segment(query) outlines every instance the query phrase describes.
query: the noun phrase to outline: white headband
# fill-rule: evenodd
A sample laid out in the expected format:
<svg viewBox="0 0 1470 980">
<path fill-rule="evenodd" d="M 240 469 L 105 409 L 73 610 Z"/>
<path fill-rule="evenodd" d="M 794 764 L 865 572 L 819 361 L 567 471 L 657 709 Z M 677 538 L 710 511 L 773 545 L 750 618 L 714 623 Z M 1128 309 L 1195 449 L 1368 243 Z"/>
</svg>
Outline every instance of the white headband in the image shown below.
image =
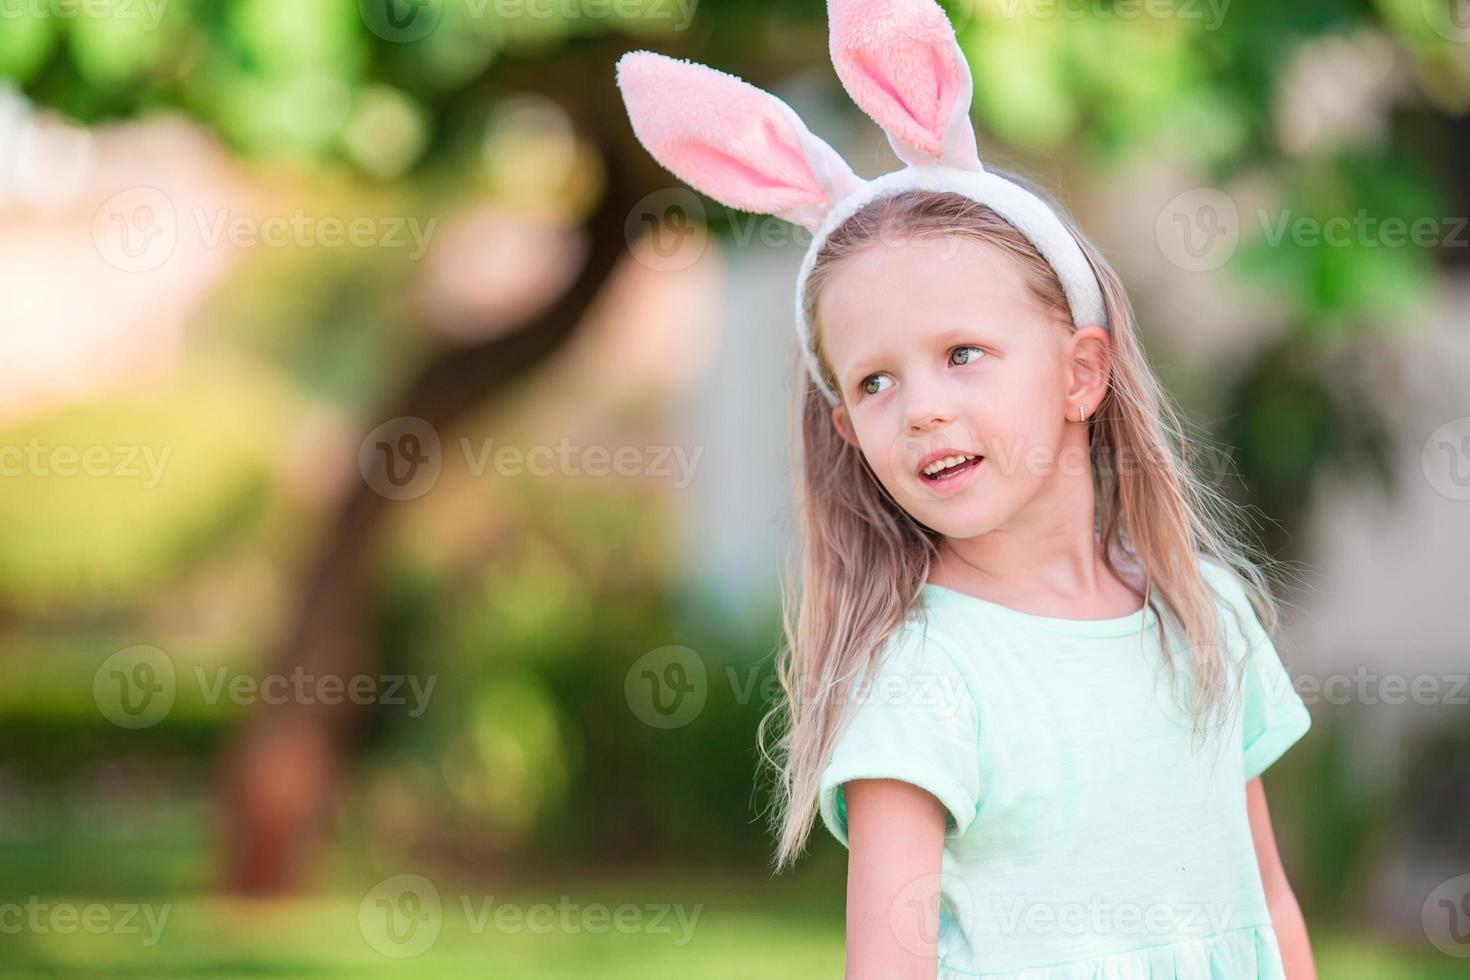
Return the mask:
<svg viewBox="0 0 1470 980">
<path fill-rule="evenodd" d="M 811 133 L 787 103 L 737 78 L 703 65 L 643 51 L 627 52 L 617 62 L 617 78 L 636 137 L 662 165 L 694 188 L 733 209 L 775 215 L 814 232 L 800 270 L 796 293 L 796 324 L 809 373 L 830 405 L 841 401 L 824 379 L 805 312 L 806 282 L 823 244 L 843 222 L 872 201 L 910 190 L 948 191 L 989 206 L 1030 240 L 1055 271 L 1067 297 L 1075 326 L 1108 326 L 1100 285 L 1077 240 L 1047 203 L 1018 184 L 983 169 L 969 115 L 973 81 L 947 16 L 932 0 L 828 0 L 829 46 L 834 66 L 850 97 L 882 128 L 905 167 L 871 180 L 860 179 L 833 148 Z"/>
</svg>

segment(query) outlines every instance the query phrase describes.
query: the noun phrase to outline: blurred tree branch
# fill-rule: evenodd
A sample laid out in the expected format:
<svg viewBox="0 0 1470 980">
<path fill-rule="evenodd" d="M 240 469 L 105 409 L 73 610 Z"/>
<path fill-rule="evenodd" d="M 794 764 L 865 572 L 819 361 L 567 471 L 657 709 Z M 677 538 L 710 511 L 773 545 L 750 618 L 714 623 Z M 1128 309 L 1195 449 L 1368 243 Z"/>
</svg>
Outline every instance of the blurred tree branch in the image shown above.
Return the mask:
<svg viewBox="0 0 1470 980">
<path fill-rule="evenodd" d="M 327 819 L 362 708 L 345 699 L 341 705 L 298 704 L 288 701 L 276 706 L 262 705 L 222 759 L 219 799 L 228 857 L 227 885 L 252 894 L 289 888 L 304 867 L 311 845 Z M 615 134 L 621 115 L 610 73 L 600 86 L 585 78 L 581 101 L 564 104 L 602 153 L 606 178 L 603 198 L 585 224 L 589 245 L 586 262 L 573 284 L 554 304 L 520 329 L 468 347 L 443 347 L 430 356 L 397 397 L 379 413 L 379 418 L 418 417 L 443 432 L 545 362 L 572 337 L 626 249 L 625 218 L 649 189 L 627 178 L 628 140 Z M 285 674 L 300 668 L 313 677 L 363 674 L 371 658 L 368 631 L 373 595 L 374 561 L 392 504 L 372 488 L 376 480 L 357 480 L 324 533 L 304 584 L 301 602 L 270 670 Z"/>
</svg>

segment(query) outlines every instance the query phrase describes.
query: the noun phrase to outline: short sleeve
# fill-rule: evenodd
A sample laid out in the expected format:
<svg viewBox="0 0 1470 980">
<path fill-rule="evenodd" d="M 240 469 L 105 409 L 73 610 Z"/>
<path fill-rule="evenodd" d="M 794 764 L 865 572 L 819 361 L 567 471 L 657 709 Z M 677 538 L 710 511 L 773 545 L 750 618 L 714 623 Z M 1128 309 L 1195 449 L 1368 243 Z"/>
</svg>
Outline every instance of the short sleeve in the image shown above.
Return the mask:
<svg viewBox="0 0 1470 980">
<path fill-rule="evenodd" d="M 876 665 L 871 684 L 860 677 L 853 687 L 851 712 L 819 781 L 819 812 L 827 828 L 845 848 L 848 844 L 844 783 L 858 779 L 895 779 L 915 785 L 934 795 L 947 810 L 946 837 L 960 837 L 969 827 L 978 809 L 980 772 L 978 755 L 979 713 L 970 687 L 949 649 L 922 627 L 906 624 L 891 634 Z"/>
<path fill-rule="evenodd" d="M 1261 623 L 1243 587 L 1232 579 L 1227 592 L 1240 618 L 1245 647 L 1241 705 L 1241 738 L 1245 781 L 1253 780 L 1275 762 L 1310 729 L 1310 715 L 1282 661 L 1274 644 Z"/>
<path fill-rule="evenodd" d="M 1245 780 L 1252 780 L 1275 762 L 1310 729 L 1311 719 L 1308 711 L 1285 669 L 1273 643 L 1262 631 L 1259 640 L 1247 655 L 1242 703 L 1242 739 Z"/>
</svg>

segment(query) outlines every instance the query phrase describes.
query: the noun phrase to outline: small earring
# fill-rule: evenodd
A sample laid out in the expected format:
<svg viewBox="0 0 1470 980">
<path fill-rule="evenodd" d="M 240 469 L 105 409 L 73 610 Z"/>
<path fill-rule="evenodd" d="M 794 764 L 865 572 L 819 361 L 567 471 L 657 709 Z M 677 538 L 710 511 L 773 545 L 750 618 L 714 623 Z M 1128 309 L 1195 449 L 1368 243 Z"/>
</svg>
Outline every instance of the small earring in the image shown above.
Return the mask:
<svg viewBox="0 0 1470 980">
<path fill-rule="evenodd" d="M 1084 414 L 1084 408 L 1082 405 L 1078 405 L 1078 422 L 1081 423 L 1085 421 Z"/>
</svg>

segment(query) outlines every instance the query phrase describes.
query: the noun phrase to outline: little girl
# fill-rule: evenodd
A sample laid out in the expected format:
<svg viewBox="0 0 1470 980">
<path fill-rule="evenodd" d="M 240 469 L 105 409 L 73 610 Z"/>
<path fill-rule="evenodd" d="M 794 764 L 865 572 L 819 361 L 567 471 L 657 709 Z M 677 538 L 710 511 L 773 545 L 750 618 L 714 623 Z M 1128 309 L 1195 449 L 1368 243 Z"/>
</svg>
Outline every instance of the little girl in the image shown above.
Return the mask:
<svg viewBox="0 0 1470 980">
<path fill-rule="evenodd" d="M 789 596 L 780 673 L 786 700 L 769 718 L 786 722 L 776 755 L 778 870 L 802 852 L 815 817 L 849 850 L 847 976 L 858 978 L 1305 980 L 1316 977 L 1301 915 L 1279 861 L 1259 776 L 1311 726 L 1269 636 L 1277 615 L 1262 572 L 1231 532 L 1233 512 L 1189 467 L 1179 423 L 1144 356 L 1124 289 L 1108 263 L 1051 200 L 1029 183 L 981 164 L 968 114 L 973 82 L 945 15 L 931 0 L 829 0 L 832 60 L 848 93 L 884 130 L 905 168 L 863 181 L 780 100 L 719 71 L 641 51 L 622 57 L 617 74 L 636 136 L 668 170 L 728 206 L 789 219 L 814 233 L 796 284 L 796 318 L 806 376 L 800 387 L 801 594 Z"/>
</svg>

